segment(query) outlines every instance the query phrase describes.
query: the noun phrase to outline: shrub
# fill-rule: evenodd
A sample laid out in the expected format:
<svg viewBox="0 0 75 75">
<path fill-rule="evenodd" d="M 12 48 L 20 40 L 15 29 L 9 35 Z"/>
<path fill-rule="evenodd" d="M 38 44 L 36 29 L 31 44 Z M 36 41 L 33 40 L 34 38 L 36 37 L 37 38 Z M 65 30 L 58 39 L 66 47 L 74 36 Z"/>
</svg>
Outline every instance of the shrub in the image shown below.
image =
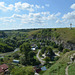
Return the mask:
<svg viewBox="0 0 75 75">
<path fill-rule="evenodd" d="M 58 50 L 62 52 L 63 51 L 63 47 L 61 43 L 58 48 Z"/>
<path fill-rule="evenodd" d="M 63 49 L 63 53 L 69 52 L 71 50 L 67 49 Z"/>
<path fill-rule="evenodd" d="M 16 53 L 13 55 L 14 59 L 18 59 L 20 57 L 18 53 Z"/>
<path fill-rule="evenodd" d="M 44 59 L 46 62 L 47 63 L 51 60 L 50 57 L 47 57 Z"/>
<path fill-rule="evenodd" d="M 61 57 L 57 56 L 53 59 L 56 61 Z"/>
</svg>

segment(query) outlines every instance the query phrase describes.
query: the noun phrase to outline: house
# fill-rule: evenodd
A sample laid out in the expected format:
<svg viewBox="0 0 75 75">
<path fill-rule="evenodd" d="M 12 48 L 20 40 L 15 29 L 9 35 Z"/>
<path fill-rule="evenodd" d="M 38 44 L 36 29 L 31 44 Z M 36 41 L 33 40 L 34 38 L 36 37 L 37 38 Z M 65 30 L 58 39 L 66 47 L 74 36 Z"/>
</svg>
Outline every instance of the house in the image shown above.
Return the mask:
<svg viewBox="0 0 75 75">
<path fill-rule="evenodd" d="M 45 66 L 44 65 L 41 69 L 42 71 L 46 71 L 47 70 Z"/>
<path fill-rule="evenodd" d="M 36 73 L 38 73 L 42 70 L 40 68 L 38 69 L 36 69 Z"/>
<path fill-rule="evenodd" d="M 37 49 L 34 47 L 32 48 L 30 49 L 34 51 Z"/>
<path fill-rule="evenodd" d="M 15 63 L 19 64 L 21 62 L 18 60 L 13 60 L 13 63 Z"/>
<path fill-rule="evenodd" d="M 6 64 L 2 64 L 1 66 L 0 64 L 0 75 L 8 74 L 9 70 L 8 72 L 8 66 Z"/>
</svg>

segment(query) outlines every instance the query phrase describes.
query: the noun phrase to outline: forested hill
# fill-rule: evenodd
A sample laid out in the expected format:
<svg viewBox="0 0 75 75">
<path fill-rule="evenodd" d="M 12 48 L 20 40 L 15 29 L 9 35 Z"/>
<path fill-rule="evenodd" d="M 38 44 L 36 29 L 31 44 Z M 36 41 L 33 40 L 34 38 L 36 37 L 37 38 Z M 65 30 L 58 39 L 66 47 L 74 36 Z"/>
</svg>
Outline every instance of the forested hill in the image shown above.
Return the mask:
<svg viewBox="0 0 75 75">
<path fill-rule="evenodd" d="M 8 36 L 3 32 L 5 31 L 0 31 L 0 38 L 3 37 L 1 38 L 6 37 Z"/>
<path fill-rule="evenodd" d="M 40 29 L 40 30 L 35 32 L 33 31 L 29 32 L 29 37 L 33 37 L 31 38 L 34 39 L 40 40 L 38 39 L 42 40 L 41 39 L 45 40 L 49 40 L 53 41 L 57 44 L 62 44 L 65 48 L 74 49 L 75 49 L 74 45 L 75 47 L 75 28 L 70 29 L 68 28 L 57 28 L 49 29 L 51 28 L 47 29 Z"/>
<path fill-rule="evenodd" d="M 40 42 L 45 41 L 52 41 L 59 45 L 62 44 L 64 48 L 69 48 L 67 49 L 75 50 L 75 28 L 69 29 L 71 28 L 49 28 L 45 29 L 28 29 L 14 30 L 8 30 L 3 32 L 7 35 L 9 36 L 7 37 L 12 38 L 9 40 L 15 40 L 16 42 L 16 44 L 13 44 L 17 46 L 17 47 L 23 43 L 23 42 L 32 40 L 39 41 L 40 39 Z"/>
</svg>

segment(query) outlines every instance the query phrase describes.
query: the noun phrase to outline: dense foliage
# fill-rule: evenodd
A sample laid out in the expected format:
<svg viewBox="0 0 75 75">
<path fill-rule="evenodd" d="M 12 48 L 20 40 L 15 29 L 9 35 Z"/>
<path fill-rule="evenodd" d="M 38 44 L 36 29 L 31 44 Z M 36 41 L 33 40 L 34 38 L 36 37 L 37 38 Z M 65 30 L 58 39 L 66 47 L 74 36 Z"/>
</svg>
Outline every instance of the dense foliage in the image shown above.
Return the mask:
<svg viewBox="0 0 75 75">
<path fill-rule="evenodd" d="M 29 43 L 23 43 L 20 47 L 20 51 L 24 53 L 24 54 L 25 55 L 20 58 L 21 64 L 26 65 L 35 65 L 36 63 L 36 65 L 40 63 L 41 62 L 39 62 L 35 59 L 34 58 L 35 54 L 32 50 L 31 52 L 31 47 Z"/>
<path fill-rule="evenodd" d="M 13 51 L 13 48 L 9 46 L 6 44 L 0 43 L 0 52 L 4 52 L 2 53 L 6 52 L 10 52 Z"/>
<path fill-rule="evenodd" d="M 0 31 L 0 38 L 3 38 L 8 36 L 3 32 L 5 31 Z"/>
</svg>

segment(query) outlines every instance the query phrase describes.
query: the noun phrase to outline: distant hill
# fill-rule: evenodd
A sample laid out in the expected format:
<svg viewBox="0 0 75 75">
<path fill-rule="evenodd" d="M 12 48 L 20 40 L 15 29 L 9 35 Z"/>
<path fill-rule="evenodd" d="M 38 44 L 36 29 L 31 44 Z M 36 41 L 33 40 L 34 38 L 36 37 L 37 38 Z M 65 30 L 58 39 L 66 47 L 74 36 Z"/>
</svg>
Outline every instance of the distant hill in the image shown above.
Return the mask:
<svg viewBox="0 0 75 75">
<path fill-rule="evenodd" d="M 5 31 L 0 31 L 0 38 L 3 38 L 8 36 L 3 32 Z"/>
<path fill-rule="evenodd" d="M 49 28 L 47 29 L 42 29 L 29 32 L 28 31 L 29 37 L 32 37 L 30 38 L 35 39 L 40 40 L 38 39 L 42 40 L 40 39 L 46 40 L 50 40 L 56 42 L 56 44 L 60 44 L 58 45 L 62 44 L 65 48 L 71 49 L 75 49 L 75 28 L 70 29 L 68 28 L 51 28 L 53 29 Z"/>
<path fill-rule="evenodd" d="M 62 44 L 64 48 L 69 48 L 67 49 L 75 50 L 75 28 L 69 29 L 71 28 L 48 28 L 46 29 L 27 29 L 13 30 L 9 30 L 3 31 L 9 36 L 13 36 L 11 35 L 15 36 L 16 34 L 16 38 L 19 34 L 20 35 L 22 36 L 26 34 L 26 37 L 24 38 L 29 39 L 43 40 L 49 40 L 54 42 L 59 45 Z"/>
</svg>

